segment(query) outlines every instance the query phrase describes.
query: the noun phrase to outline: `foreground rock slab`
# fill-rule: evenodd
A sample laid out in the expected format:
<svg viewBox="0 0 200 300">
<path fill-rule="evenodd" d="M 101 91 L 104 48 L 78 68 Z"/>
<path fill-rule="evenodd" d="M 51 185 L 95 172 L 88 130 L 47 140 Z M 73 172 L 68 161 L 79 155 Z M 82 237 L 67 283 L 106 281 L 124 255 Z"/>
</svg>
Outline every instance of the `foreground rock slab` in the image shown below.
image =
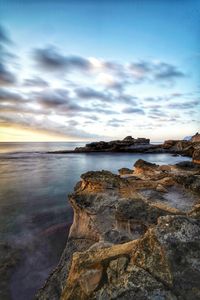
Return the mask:
<svg viewBox="0 0 200 300">
<path fill-rule="evenodd" d="M 196 164 L 189 162 L 185 162 L 174 165 L 159 166 L 142 160 L 138 160 L 132 170 L 124 168 L 119 170 L 120 176 L 107 171 L 93 172 L 87 172 L 81 176 L 81 180 L 76 186 L 74 192 L 69 198 L 74 211 L 74 219 L 70 232 L 67 244 L 58 266 L 37 295 L 36 299 L 84 300 L 89 299 L 136 299 L 140 300 L 147 299 L 200 299 L 200 185 L 200 167 Z"/>
</svg>

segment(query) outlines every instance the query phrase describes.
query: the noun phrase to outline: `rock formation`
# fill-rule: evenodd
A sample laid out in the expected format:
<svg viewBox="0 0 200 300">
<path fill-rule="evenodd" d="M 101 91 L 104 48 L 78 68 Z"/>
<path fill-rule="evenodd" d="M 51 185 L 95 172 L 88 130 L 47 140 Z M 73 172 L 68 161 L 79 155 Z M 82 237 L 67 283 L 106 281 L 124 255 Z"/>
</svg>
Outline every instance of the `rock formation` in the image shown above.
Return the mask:
<svg viewBox="0 0 200 300">
<path fill-rule="evenodd" d="M 200 142 L 200 134 L 197 132 L 192 138 L 192 142 Z"/>
<path fill-rule="evenodd" d="M 57 154 L 64 153 L 89 153 L 96 152 L 94 153 L 103 152 L 120 152 L 143 153 L 172 153 L 172 155 L 180 155 L 192 157 L 195 151 L 200 149 L 200 145 L 199 134 L 196 134 L 193 138 L 193 140 L 168 140 L 161 144 L 151 144 L 149 139 L 143 138 L 138 138 L 136 139 L 131 136 L 127 136 L 122 140 L 116 140 L 108 142 L 103 141 L 97 142 L 93 142 L 85 145 L 85 147 L 78 147 L 73 150 L 66 150 L 50 152 L 48 153 L 59 153 Z M 194 162 L 199 163 L 199 158 L 194 158 Z M 196 151 L 195 157 L 196 157 L 197 153 Z"/>
<path fill-rule="evenodd" d="M 191 162 L 185 162 L 174 165 L 160 166 L 139 159 L 132 170 L 124 168 L 119 170 L 120 176 L 107 171 L 87 172 L 81 176 L 81 180 L 76 186 L 74 192 L 69 198 L 74 211 L 74 220 L 70 232 L 67 244 L 58 266 L 38 293 L 35 299 L 42 300 L 76 300 L 97 299 L 101 300 L 116 299 L 124 299 L 149 300 L 162 299 L 175 300 L 200 299 L 200 170 L 200 166 Z"/>
<path fill-rule="evenodd" d="M 114 152 L 119 151 L 123 151 L 143 149 L 148 149 L 152 147 L 152 145 L 150 145 L 150 140 L 145 138 L 138 138 L 136 139 L 131 136 L 127 136 L 122 140 L 115 140 L 108 142 L 101 141 L 99 142 L 93 142 L 88 144 L 87 143 L 85 147 L 79 147 L 75 148 L 75 152 L 105 152 L 110 151 Z"/>
</svg>

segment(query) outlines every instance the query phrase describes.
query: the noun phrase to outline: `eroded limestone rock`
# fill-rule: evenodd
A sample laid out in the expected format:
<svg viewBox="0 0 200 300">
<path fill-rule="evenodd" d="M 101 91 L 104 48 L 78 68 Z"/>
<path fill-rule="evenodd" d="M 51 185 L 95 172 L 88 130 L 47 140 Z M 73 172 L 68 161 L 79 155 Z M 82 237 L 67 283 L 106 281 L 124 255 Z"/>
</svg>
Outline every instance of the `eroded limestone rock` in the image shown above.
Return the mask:
<svg viewBox="0 0 200 300">
<path fill-rule="evenodd" d="M 81 176 L 81 180 L 77 185 L 74 192 L 70 197 L 70 202 L 74 210 L 74 219 L 67 245 L 58 267 L 48 280 L 45 286 L 38 294 L 37 299 L 42 300 L 73 300 L 77 299 L 84 300 L 128 299 L 147 300 L 164 299 L 175 300 L 200 299 L 200 199 L 200 169 L 196 164 L 184 163 L 172 166 L 160 166 L 140 160 L 135 164 L 133 172 L 130 177 L 125 178 L 107 171 L 95 172 L 87 172 Z"/>
</svg>

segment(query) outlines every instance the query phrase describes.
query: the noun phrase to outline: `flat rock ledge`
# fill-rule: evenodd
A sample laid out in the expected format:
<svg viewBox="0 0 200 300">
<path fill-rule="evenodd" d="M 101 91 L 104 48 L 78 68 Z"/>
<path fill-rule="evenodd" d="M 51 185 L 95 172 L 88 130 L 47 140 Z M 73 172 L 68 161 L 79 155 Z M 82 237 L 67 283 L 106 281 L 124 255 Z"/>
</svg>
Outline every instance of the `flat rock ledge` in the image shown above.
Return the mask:
<svg viewBox="0 0 200 300">
<path fill-rule="evenodd" d="M 74 219 L 69 234 L 68 241 L 58 266 L 50 276 L 43 287 L 38 292 L 35 299 L 40 300 L 84 300 L 89 299 L 108 300 L 112 299 L 161 300 L 196 300 L 200 299 L 200 166 L 191 162 L 184 162 L 174 165 L 159 166 L 142 160 L 138 160 L 132 170 L 124 168 L 119 171 L 119 176 L 108 171 L 88 172 L 82 175 L 69 199 L 74 211 Z"/>
</svg>

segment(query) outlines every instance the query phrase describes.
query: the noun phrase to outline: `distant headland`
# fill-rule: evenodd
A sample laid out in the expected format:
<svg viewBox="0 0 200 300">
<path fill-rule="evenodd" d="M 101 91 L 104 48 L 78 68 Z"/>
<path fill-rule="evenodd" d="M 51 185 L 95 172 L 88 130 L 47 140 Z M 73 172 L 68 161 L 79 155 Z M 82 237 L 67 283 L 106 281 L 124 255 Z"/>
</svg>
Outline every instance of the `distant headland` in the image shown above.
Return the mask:
<svg viewBox="0 0 200 300">
<path fill-rule="evenodd" d="M 132 136 L 128 136 L 121 140 L 113 140 L 108 142 L 102 141 L 96 142 L 92 142 L 87 144 L 83 147 L 77 147 L 73 150 L 69 150 L 53 151 L 47 153 L 57 154 L 72 153 L 90 153 L 111 152 L 116 153 L 116 152 L 139 153 L 171 153 L 175 155 L 180 155 L 192 157 L 195 163 L 200 163 L 200 134 L 198 132 L 188 140 L 182 139 L 184 140 L 167 140 L 161 144 L 156 144 L 150 143 L 150 138 L 133 138 Z"/>
</svg>

